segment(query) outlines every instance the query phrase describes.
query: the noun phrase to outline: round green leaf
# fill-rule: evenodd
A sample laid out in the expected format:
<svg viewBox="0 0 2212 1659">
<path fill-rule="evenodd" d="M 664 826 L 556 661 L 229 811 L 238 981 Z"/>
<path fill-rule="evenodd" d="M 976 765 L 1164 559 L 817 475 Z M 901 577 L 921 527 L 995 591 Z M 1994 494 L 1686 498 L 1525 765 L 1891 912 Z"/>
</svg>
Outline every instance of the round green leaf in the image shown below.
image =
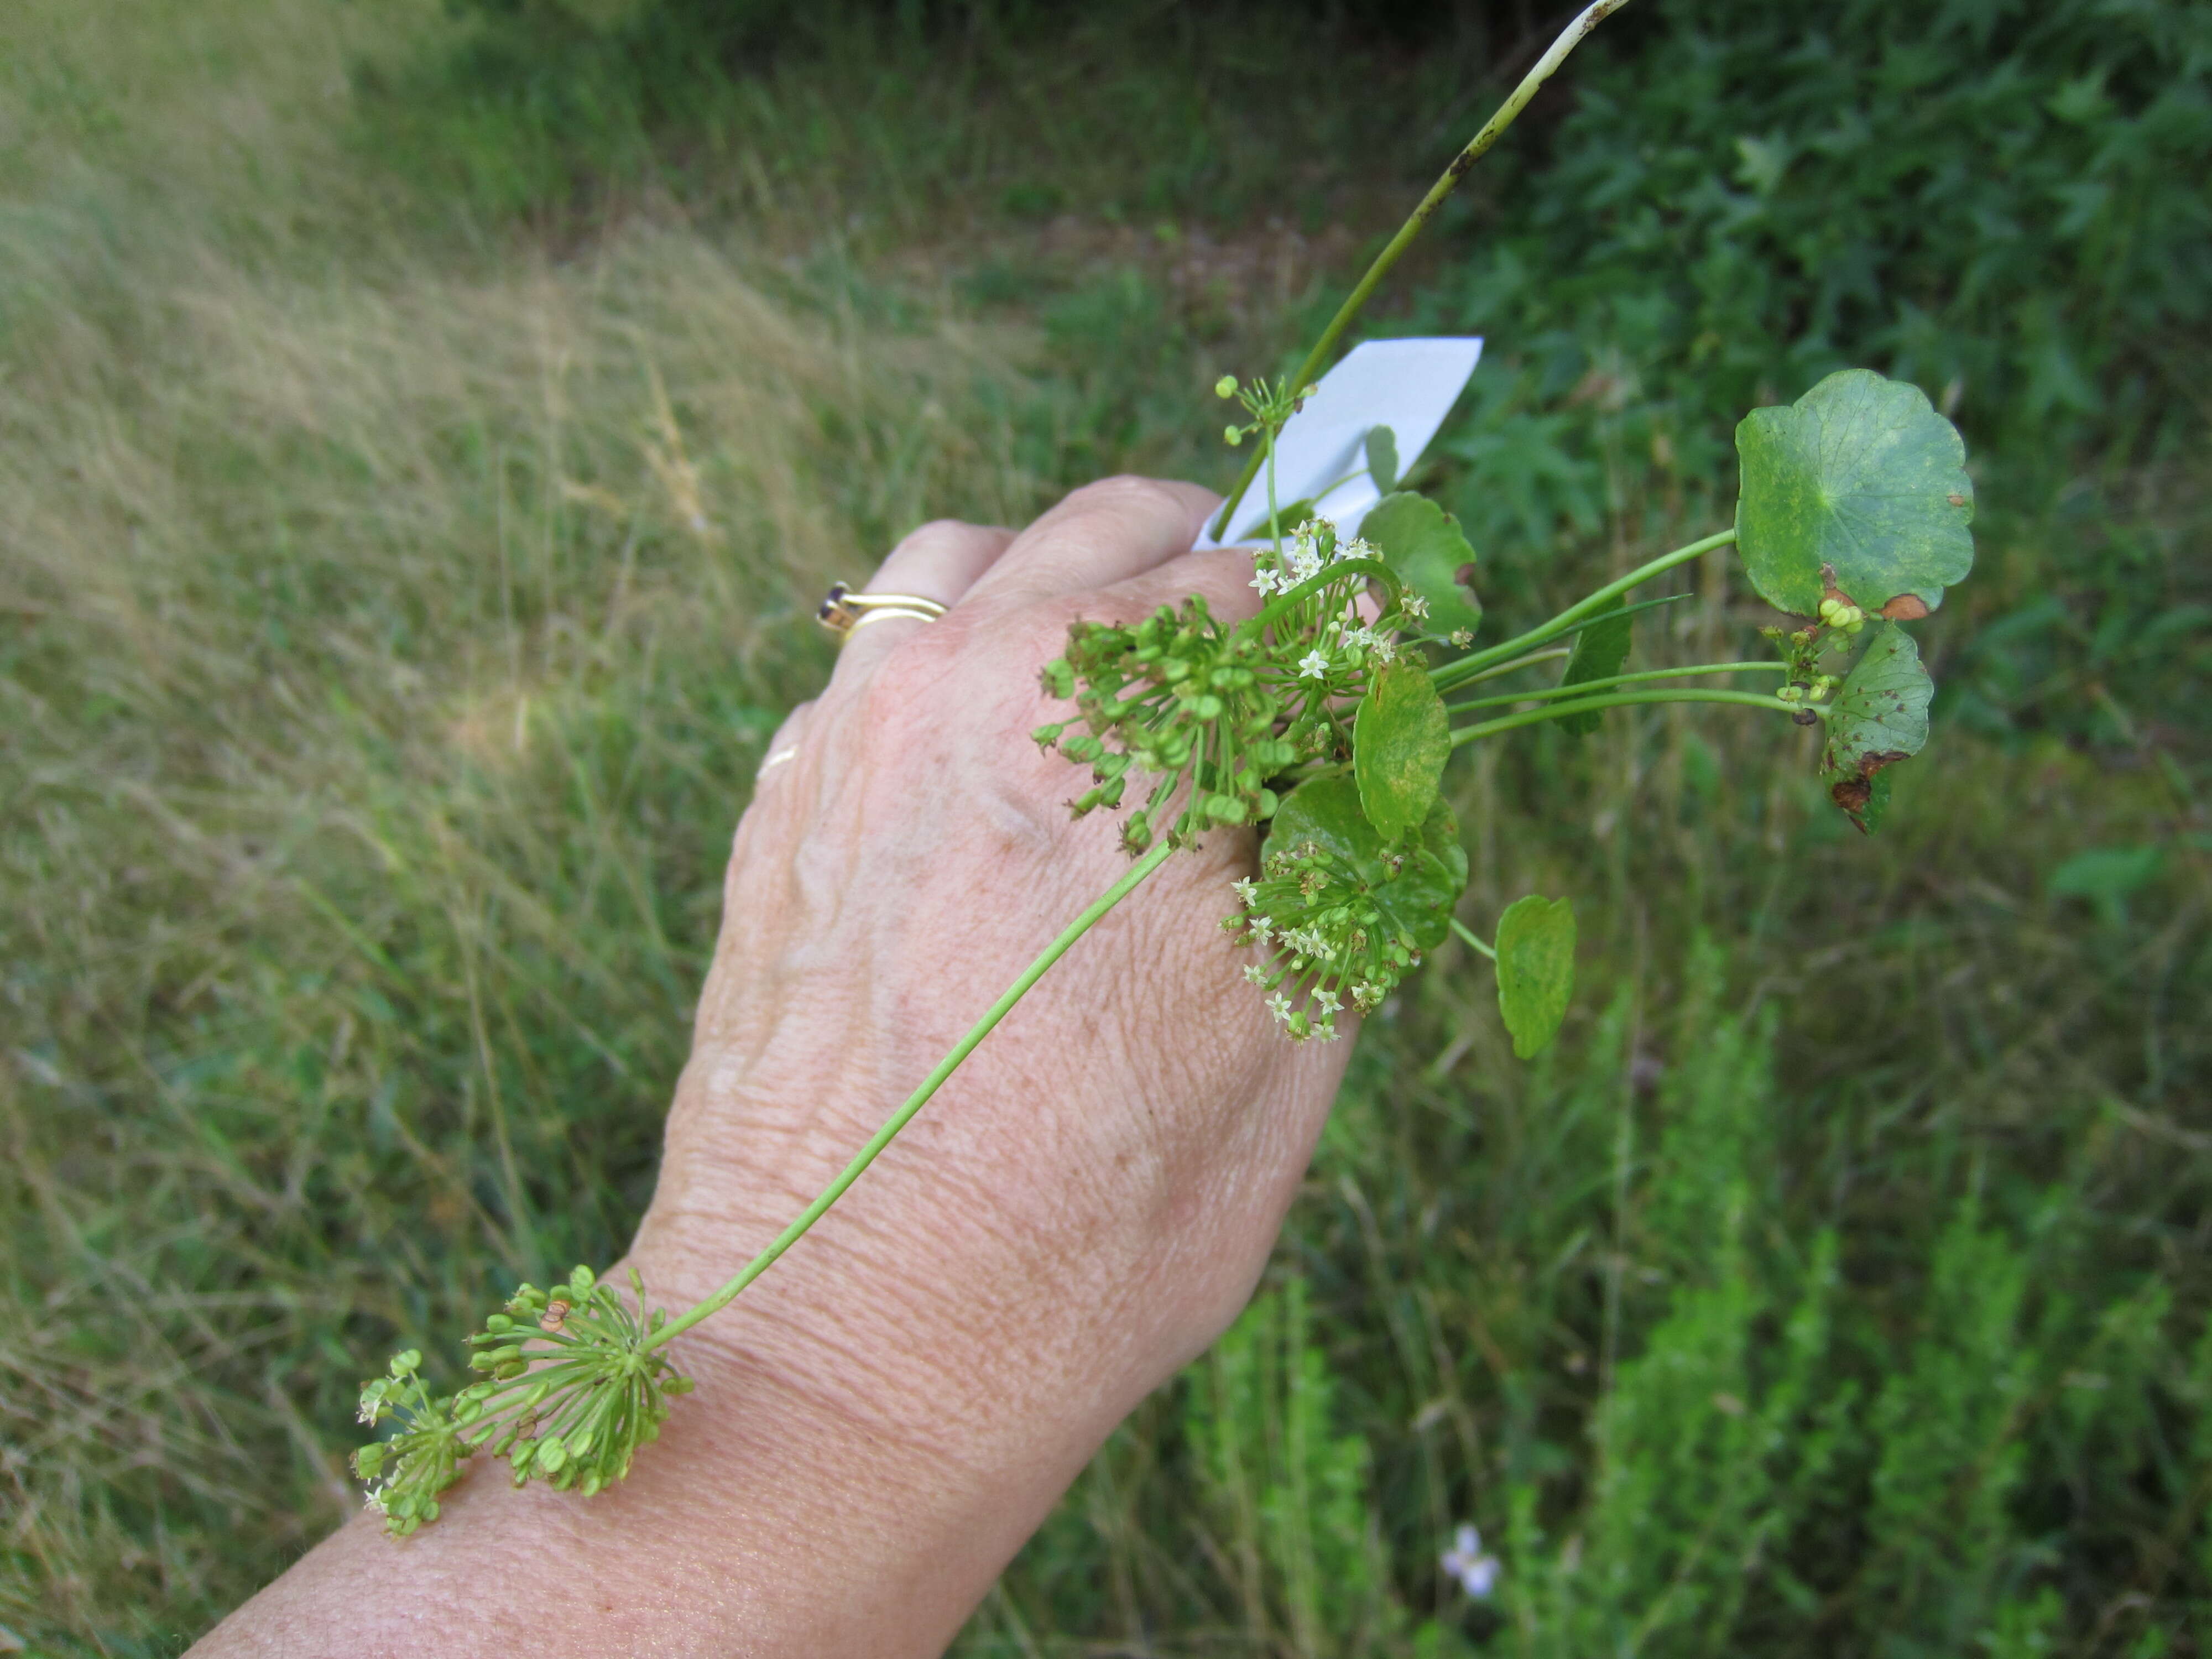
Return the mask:
<svg viewBox="0 0 2212 1659">
<path fill-rule="evenodd" d="M 1425 665 L 1401 659 L 1371 675 L 1358 709 L 1354 728 L 1354 773 L 1364 817 L 1387 841 L 1395 842 L 1423 823 L 1434 804 L 1451 745 L 1448 714 Z"/>
<path fill-rule="evenodd" d="M 1409 491 L 1386 495 L 1361 520 L 1359 535 L 1376 547 L 1399 577 L 1428 603 L 1430 628 L 1437 634 L 1474 629 L 1480 623 L 1482 608 L 1466 584 L 1471 581 L 1476 556 L 1455 520 L 1430 500 Z"/>
<path fill-rule="evenodd" d="M 1940 605 L 1943 589 L 1964 578 L 1972 566 L 1973 495 L 1959 434 L 1917 387 L 1863 369 L 1830 374 L 1790 407 L 1755 410 L 1736 428 L 1742 488 L 1736 516 L 1737 545 L 1753 586 L 1769 603 L 1786 611 L 1811 616 L 1832 589 L 1871 614 L 1917 617 Z"/>
<path fill-rule="evenodd" d="M 1466 885 L 1468 868 L 1455 816 L 1441 798 L 1434 802 L 1412 844 L 1390 847 L 1362 811 L 1355 781 L 1340 774 L 1311 779 L 1290 792 L 1268 824 L 1268 849 L 1312 842 L 1352 869 L 1390 928 L 1418 950 L 1433 949 L 1448 935 L 1450 915 Z"/>
<path fill-rule="evenodd" d="M 1573 988 L 1576 925 L 1571 902 L 1528 895 L 1508 907 L 1500 918 L 1495 940 L 1499 1007 L 1518 1058 L 1529 1059 L 1551 1042 L 1563 1022 Z"/>
<path fill-rule="evenodd" d="M 1911 635 L 1892 622 L 1870 628 L 1868 642 L 1836 695 L 1821 764 L 1833 801 L 1869 832 L 1887 803 L 1885 787 L 1876 800 L 1876 779 L 1881 769 L 1919 752 L 1929 734 L 1928 712 L 1934 689 Z"/>
</svg>

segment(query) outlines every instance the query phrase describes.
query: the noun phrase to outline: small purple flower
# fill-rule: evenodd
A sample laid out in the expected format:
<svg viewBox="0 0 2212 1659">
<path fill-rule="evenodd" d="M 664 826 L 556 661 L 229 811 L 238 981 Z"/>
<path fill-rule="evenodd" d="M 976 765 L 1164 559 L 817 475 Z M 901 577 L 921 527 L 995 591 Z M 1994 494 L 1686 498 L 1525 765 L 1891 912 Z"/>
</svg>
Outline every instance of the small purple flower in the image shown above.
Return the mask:
<svg viewBox="0 0 2212 1659">
<path fill-rule="evenodd" d="M 1474 1599 L 1487 1599 L 1492 1595 L 1502 1569 L 1497 1559 L 1482 1553 L 1480 1533 L 1474 1525 L 1462 1525 L 1456 1529 L 1453 1547 L 1440 1557 L 1440 1565 L 1447 1574 L 1456 1579 L 1467 1594 Z"/>
</svg>

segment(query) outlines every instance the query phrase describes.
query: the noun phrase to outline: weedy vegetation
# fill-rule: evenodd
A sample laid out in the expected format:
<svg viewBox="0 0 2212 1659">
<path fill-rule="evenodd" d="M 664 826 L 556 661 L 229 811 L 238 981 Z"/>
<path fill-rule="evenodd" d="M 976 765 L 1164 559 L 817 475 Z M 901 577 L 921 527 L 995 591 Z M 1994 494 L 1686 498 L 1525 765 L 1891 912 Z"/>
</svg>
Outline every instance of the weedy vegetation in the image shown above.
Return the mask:
<svg viewBox="0 0 2212 1659">
<path fill-rule="evenodd" d="M 170 1653 L 356 1504 L 343 1474 L 355 1376 L 580 1260 L 609 1260 L 635 1214 L 716 911 L 721 849 L 769 730 L 827 663 L 799 622 L 828 578 L 927 515 L 1017 520 L 1066 483 L 1116 465 L 1227 479 L 1192 408 L 1224 369 L 1290 367 L 1413 191 L 1517 73 L 1522 18 L 1361 34 L 1320 15 L 857 7 L 702 44 L 706 9 L 385 11 L 376 28 L 293 0 L 236 1 L 112 31 L 36 3 L 0 21 L 6 268 L 0 271 L 0 1089 L 8 1341 L 0 1345 L 0 1639 L 40 1653 Z M 1937 684 L 1934 742 L 1862 842 L 1796 727 L 1673 704 L 1464 750 L 1440 796 L 1468 835 L 1462 919 L 1483 931 L 1529 892 L 1576 894 L 1581 986 L 1561 1039 L 1526 1062 L 1473 947 L 1448 939 L 1377 1007 L 1267 1287 L 1230 1337 L 1120 1432 L 963 1636 L 965 1653 L 2196 1652 L 2212 1592 L 2207 1284 L 2204 353 L 2212 234 L 2189 160 L 2212 147 L 2212 9 L 2198 3 L 1838 5 L 1817 27 L 1736 0 L 1626 11 L 1478 174 L 1369 328 L 1486 331 L 1492 351 L 1420 477 L 1481 556 L 1484 639 L 1505 639 L 1728 519 L 1735 421 L 1857 362 L 1917 385 L 1966 434 L 1978 507 L 1975 577 L 1914 632 Z M 1698 597 L 1635 618 L 1636 663 L 1656 670 L 1757 654 L 1758 605 L 1713 549 L 1674 579 Z M 441 1392 L 468 1378 L 462 1351 L 422 1343 Z"/>
</svg>

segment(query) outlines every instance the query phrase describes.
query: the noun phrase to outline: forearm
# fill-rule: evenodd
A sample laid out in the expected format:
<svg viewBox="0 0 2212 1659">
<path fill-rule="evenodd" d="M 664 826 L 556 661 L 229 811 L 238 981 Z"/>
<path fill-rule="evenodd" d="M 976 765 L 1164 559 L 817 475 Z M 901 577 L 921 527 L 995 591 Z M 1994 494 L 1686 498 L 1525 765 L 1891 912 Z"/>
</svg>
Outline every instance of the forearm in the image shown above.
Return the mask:
<svg viewBox="0 0 2212 1659">
<path fill-rule="evenodd" d="M 260 1654 L 305 1659 L 512 1654 L 520 1635 L 543 1659 L 608 1659 L 608 1656 L 927 1656 L 939 1653 L 1082 1463 L 1085 1447 L 1038 1455 L 1027 1469 L 988 1473 L 856 1420 L 811 1390 L 796 1389 L 735 1354 L 709 1350 L 684 1356 L 701 1385 L 669 1418 L 661 1441 L 641 1453 L 630 1479 L 590 1499 L 534 1486 L 518 1492 L 488 1460 L 449 1493 L 440 1523 L 395 1543 L 366 1514 L 333 1535 L 192 1650 L 196 1659 Z"/>
</svg>

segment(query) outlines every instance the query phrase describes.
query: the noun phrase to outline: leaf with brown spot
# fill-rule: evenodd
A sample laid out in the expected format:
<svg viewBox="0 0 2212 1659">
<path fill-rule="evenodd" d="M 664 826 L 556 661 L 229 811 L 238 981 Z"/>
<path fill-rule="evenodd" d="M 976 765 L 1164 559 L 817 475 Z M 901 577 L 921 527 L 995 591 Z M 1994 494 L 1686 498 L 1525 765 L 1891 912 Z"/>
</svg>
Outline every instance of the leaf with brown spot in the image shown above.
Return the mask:
<svg viewBox="0 0 2212 1659">
<path fill-rule="evenodd" d="M 1884 622 L 1871 630 L 1868 644 L 1838 692 L 1829 720 L 1829 732 L 1821 763 L 1822 775 L 1829 781 L 1831 799 L 1863 830 L 1871 832 L 1888 797 L 1884 769 L 1920 751 L 1928 736 L 1928 710 L 1934 690 L 1911 637 L 1893 623 Z"/>
</svg>

